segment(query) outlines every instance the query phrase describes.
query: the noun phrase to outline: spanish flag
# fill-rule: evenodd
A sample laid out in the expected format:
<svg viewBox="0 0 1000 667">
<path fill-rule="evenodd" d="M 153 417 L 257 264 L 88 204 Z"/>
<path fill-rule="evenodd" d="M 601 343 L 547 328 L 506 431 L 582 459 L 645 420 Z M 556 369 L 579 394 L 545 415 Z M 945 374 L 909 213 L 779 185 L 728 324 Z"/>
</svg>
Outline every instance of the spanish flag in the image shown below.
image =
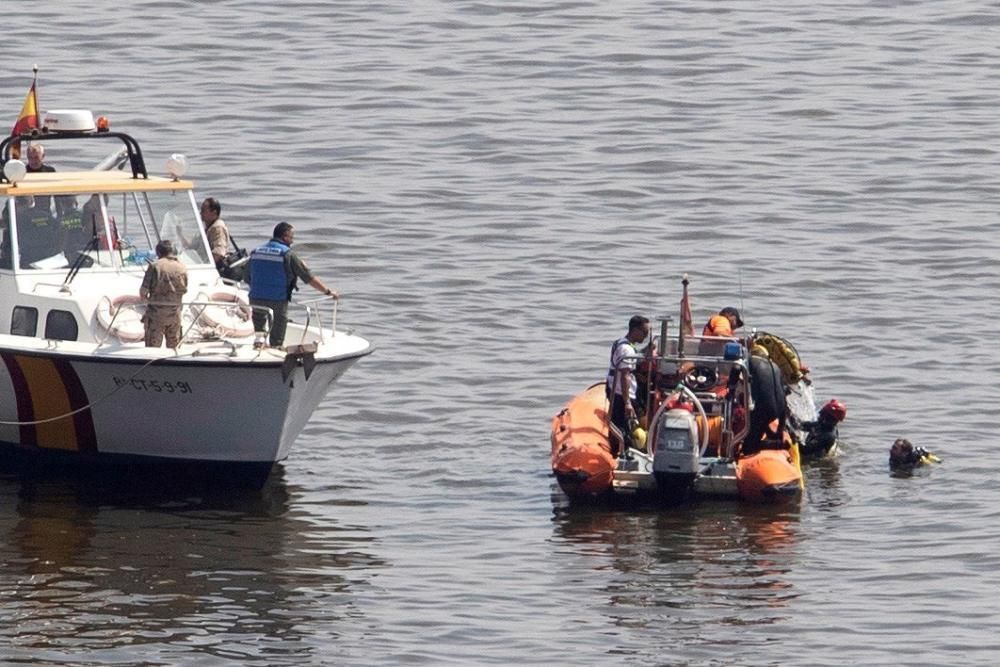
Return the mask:
<svg viewBox="0 0 1000 667">
<path fill-rule="evenodd" d="M 37 79 L 34 79 L 26 97 L 19 116 L 11 131 L 12 137 L 40 127 L 37 99 L 36 87 Z M 13 143 L 11 152 L 12 158 L 20 158 L 20 142 Z"/>
</svg>

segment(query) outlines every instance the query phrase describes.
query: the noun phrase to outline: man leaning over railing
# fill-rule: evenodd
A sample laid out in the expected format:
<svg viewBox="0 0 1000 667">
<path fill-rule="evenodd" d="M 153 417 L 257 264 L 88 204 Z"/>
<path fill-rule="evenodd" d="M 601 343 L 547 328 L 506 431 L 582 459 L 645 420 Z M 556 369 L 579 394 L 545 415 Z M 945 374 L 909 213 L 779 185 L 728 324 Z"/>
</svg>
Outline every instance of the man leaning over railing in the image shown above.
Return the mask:
<svg viewBox="0 0 1000 667">
<path fill-rule="evenodd" d="M 248 264 L 247 281 L 250 285 L 250 305 L 268 308 L 275 314 L 268 340 L 270 347 L 279 347 L 283 346 L 287 325 L 287 311 L 292 292 L 297 288 L 297 280 L 301 280 L 323 293 L 337 299 L 339 294 L 325 285 L 319 278 L 315 277 L 305 264 L 291 248 L 294 238 L 294 228 L 288 222 L 280 222 L 274 227 L 272 239 L 266 244 L 253 250 Z M 266 323 L 266 312 L 256 307 L 252 315 L 254 327 L 258 339 L 254 346 L 263 346 L 263 334 Z"/>
</svg>

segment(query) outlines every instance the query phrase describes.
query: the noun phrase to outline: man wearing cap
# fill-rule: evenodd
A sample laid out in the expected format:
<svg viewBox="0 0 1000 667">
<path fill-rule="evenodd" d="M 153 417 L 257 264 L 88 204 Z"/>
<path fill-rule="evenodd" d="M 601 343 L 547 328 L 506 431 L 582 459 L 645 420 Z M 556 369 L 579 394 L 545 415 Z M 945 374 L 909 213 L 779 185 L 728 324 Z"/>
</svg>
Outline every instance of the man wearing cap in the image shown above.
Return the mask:
<svg viewBox="0 0 1000 667">
<path fill-rule="evenodd" d="M 158 259 L 147 268 L 140 289 L 140 297 L 148 302 L 147 310 L 142 319 L 145 327 L 145 346 L 160 348 L 165 336 L 167 348 L 176 348 L 181 342 L 181 306 L 183 297 L 187 290 L 188 280 L 186 267 L 177 257 L 172 243 L 168 240 L 160 240 L 155 248 Z"/>
<path fill-rule="evenodd" d="M 730 337 L 734 336 L 734 330 L 743 326 L 743 322 L 738 310 L 733 307 L 725 307 L 710 319 L 703 329 L 702 336 L 723 337 Z"/>
</svg>

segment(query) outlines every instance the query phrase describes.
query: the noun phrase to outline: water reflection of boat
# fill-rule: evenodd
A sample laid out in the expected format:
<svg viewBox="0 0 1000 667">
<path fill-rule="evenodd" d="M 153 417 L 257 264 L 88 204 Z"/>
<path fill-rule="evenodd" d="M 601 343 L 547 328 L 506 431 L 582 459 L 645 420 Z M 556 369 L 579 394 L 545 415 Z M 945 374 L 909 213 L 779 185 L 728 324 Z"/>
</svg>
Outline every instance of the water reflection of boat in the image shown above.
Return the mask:
<svg viewBox="0 0 1000 667">
<path fill-rule="evenodd" d="M 149 175 L 138 143 L 130 136 L 95 123 L 89 111 L 50 113 L 42 129 L 0 141 L 0 217 L 3 239 L 0 250 L 0 440 L 11 455 L 76 465 L 90 462 L 163 465 L 180 462 L 224 466 L 260 482 L 276 461 L 281 461 L 334 381 L 358 360 L 373 351 L 368 341 L 336 327 L 336 302 L 325 297 L 302 305 L 289 324 L 286 349 L 257 348 L 245 288 L 221 280 L 210 254 L 191 181 L 183 179 L 186 159 L 173 155 L 166 176 Z M 147 264 L 160 240 L 171 240 L 187 269 L 190 286 L 184 304 L 184 336 L 178 349 L 144 348 L 137 295 Z M 13 143 L 37 140 L 90 144 L 102 139 L 121 140 L 120 162 L 126 169 L 26 173 L 25 165 L 10 155 Z"/>
<path fill-rule="evenodd" d="M 668 513 L 659 512 L 652 508 L 635 511 L 625 511 L 598 505 L 580 505 L 559 500 L 557 494 L 554 498 L 553 521 L 556 536 L 573 543 L 601 544 L 618 549 L 661 553 L 665 559 L 700 560 L 720 557 L 728 560 L 759 555 L 775 555 L 793 548 L 796 542 L 800 510 L 798 505 L 788 504 L 776 509 L 754 504 L 739 504 L 693 503 Z"/>
<path fill-rule="evenodd" d="M 239 655 L 245 650 L 270 653 L 274 664 L 318 664 L 324 661 L 311 640 L 316 624 L 363 620 L 363 614 L 350 601 L 354 570 L 379 568 L 384 564 L 370 552 L 374 538 L 366 527 L 315 515 L 298 497 L 302 491 L 287 484 L 279 465 L 261 490 L 171 489 L 167 482 L 144 491 L 133 483 L 79 484 L 75 476 L 47 476 L 35 479 L 0 477 L 0 552 L 8 620 L 17 630 L 17 649 L 26 661 L 79 663 L 100 654 L 104 660 L 127 665 L 151 661 L 166 664 L 195 664 Z M 347 603 L 330 605 L 330 597 L 343 595 Z"/>
<path fill-rule="evenodd" d="M 790 577 L 798 562 L 799 508 L 794 503 L 778 507 L 749 504 L 692 503 L 671 512 L 610 510 L 605 507 L 562 503 L 556 507 L 552 518 L 554 541 L 561 566 L 554 571 L 553 591 L 595 588 L 605 591 L 605 604 L 586 608 L 587 617 L 602 616 L 611 628 L 627 620 L 628 627 L 645 638 L 635 648 L 638 655 L 655 655 L 659 647 L 653 637 L 670 637 L 679 642 L 702 643 L 705 622 L 719 638 L 729 625 L 732 632 L 743 633 L 747 625 L 781 623 L 787 608 L 800 594 Z M 604 635 L 605 629 L 590 627 L 595 635 Z M 569 625 L 583 618 L 571 617 Z"/>
</svg>

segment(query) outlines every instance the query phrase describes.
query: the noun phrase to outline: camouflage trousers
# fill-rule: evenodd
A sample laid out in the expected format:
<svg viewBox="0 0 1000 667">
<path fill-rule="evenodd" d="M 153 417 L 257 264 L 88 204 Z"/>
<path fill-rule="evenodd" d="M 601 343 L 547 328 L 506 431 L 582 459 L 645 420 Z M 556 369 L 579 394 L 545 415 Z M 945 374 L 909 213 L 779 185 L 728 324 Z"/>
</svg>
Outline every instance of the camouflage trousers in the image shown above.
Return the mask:
<svg viewBox="0 0 1000 667">
<path fill-rule="evenodd" d="M 150 305 L 142 319 L 145 327 L 145 346 L 150 347 L 161 347 L 165 337 L 167 347 L 172 348 L 179 347 L 182 329 L 181 322 L 181 308 L 176 306 L 156 306 Z"/>
</svg>

